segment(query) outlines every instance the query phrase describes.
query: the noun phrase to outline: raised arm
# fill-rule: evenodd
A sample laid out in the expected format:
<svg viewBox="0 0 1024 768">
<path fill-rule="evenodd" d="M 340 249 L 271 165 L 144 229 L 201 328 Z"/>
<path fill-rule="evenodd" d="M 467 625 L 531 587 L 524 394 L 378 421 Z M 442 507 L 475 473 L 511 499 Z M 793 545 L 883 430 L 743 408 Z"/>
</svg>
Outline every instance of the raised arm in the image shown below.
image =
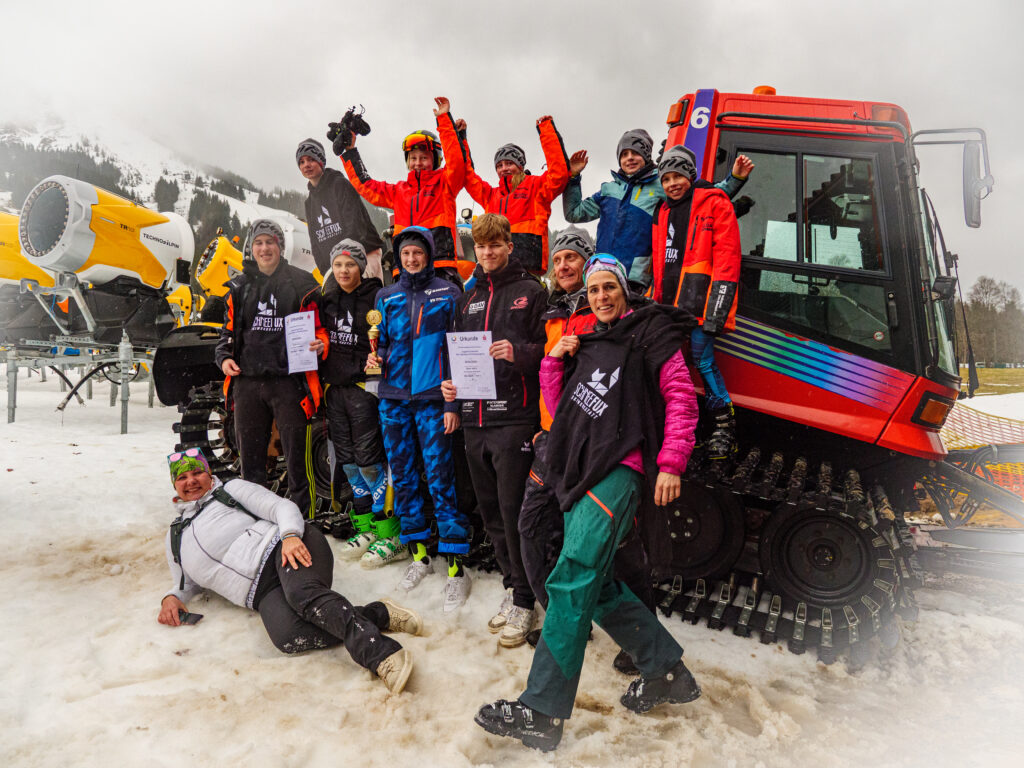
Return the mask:
<svg viewBox="0 0 1024 768">
<path fill-rule="evenodd" d="M 454 122 L 447 105 L 447 99 L 440 97 L 436 100 L 440 105 L 435 111 L 438 133 L 445 161 L 444 174 L 451 191 L 456 192 L 463 187 L 466 175 L 466 164 L 462 147 L 459 141 Z"/>
<path fill-rule="evenodd" d="M 395 185 L 375 180 L 371 178 L 362 160 L 358 150 L 353 146 L 344 151 L 340 156 L 344 169 L 349 180 L 359 195 L 372 204 L 381 207 L 394 209 L 394 195 Z"/>
<path fill-rule="evenodd" d="M 542 116 L 537 123 L 537 128 L 547 168 L 542 177 L 542 194 L 547 201 L 553 200 L 564 191 L 569 178 L 569 159 L 566 153 L 562 139 L 556 128 L 552 118 L 548 116 Z"/>
</svg>

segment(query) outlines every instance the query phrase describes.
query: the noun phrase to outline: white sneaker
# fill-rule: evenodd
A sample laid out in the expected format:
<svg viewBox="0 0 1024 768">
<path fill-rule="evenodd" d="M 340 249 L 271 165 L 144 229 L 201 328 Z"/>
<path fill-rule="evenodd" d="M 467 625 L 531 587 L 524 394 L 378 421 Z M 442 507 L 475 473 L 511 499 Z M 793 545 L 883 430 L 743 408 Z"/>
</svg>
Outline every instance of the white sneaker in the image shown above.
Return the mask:
<svg viewBox="0 0 1024 768">
<path fill-rule="evenodd" d="M 377 538 L 367 549 L 360 559 L 360 567 L 369 569 L 381 567 L 390 563 L 411 557 L 409 548 L 400 542 L 399 536 L 391 537 Z"/>
<path fill-rule="evenodd" d="M 341 559 L 348 560 L 355 560 L 360 558 L 377 539 L 376 533 L 368 532 L 360 532 L 345 541 L 342 547 L 339 555 Z"/>
<path fill-rule="evenodd" d="M 513 588 L 507 588 L 498 612 L 488 622 L 488 628 L 491 633 L 496 633 L 500 632 L 507 622 L 509 613 L 513 606 Z"/>
<path fill-rule="evenodd" d="M 517 606 L 512 606 L 506 624 L 502 629 L 498 641 L 502 647 L 511 648 L 520 646 L 526 642 L 526 636 L 533 627 L 536 619 L 536 614 L 534 610 L 522 608 Z"/>
<path fill-rule="evenodd" d="M 445 592 L 443 608 L 443 613 L 449 613 L 455 611 L 466 602 L 471 590 L 471 581 L 468 573 L 464 572 L 462 576 L 449 576 L 445 588 Z"/>
<path fill-rule="evenodd" d="M 434 573 L 433 563 L 422 560 L 416 560 L 409 565 L 404 576 L 399 585 L 400 588 L 408 592 L 414 588 L 428 575 Z"/>
</svg>

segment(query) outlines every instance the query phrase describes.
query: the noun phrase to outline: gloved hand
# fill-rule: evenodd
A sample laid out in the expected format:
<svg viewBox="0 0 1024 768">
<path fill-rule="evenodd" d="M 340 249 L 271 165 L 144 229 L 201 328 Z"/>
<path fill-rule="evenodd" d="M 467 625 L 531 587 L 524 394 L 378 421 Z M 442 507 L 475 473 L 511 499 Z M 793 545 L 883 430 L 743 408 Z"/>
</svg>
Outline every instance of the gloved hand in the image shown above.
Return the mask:
<svg viewBox="0 0 1024 768">
<path fill-rule="evenodd" d="M 332 143 L 332 148 L 335 155 L 340 155 L 347 149 L 354 145 L 354 134 L 346 129 L 343 123 L 335 122 L 331 122 L 326 136 Z"/>
</svg>

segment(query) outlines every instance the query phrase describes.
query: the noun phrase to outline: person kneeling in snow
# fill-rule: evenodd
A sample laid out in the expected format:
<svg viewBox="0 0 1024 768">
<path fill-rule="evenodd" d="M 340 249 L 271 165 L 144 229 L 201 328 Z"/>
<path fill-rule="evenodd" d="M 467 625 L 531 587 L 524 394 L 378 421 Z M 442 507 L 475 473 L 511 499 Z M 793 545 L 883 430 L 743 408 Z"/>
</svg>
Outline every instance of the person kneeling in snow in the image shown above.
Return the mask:
<svg viewBox="0 0 1024 768">
<path fill-rule="evenodd" d="M 173 502 L 179 513 L 166 538 L 167 561 L 176 586 L 163 597 L 158 622 L 170 626 L 179 626 L 188 600 L 207 588 L 236 604 L 258 611 L 274 645 L 285 654 L 343 644 L 356 663 L 375 672 L 393 693 L 403 690 L 413 667 L 409 652 L 380 631 L 402 631 L 416 635 L 423 626 L 418 615 L 386 599 L 358 607 L 330 588 L 333 576 L 333 554 L 321 530 L 305 524 L 297 506 L 256 484 L 236 478 L 223 484 L 210 473 L 208 462 L 197 447 L 168 456 L 171 479 L 177 495 Z"/>
</svg>

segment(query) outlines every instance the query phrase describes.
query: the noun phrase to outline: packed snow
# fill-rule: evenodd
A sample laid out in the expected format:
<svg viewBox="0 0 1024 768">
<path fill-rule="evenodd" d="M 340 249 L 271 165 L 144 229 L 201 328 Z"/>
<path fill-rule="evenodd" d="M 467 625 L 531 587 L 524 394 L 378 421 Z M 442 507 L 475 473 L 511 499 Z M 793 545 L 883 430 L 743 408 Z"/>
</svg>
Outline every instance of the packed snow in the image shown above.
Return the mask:
<svg viewBox="0 0 1024 768">
<path fill-rule="evenodd" d="M 393 594 L 405 565 L 370 571 L 337 561 L 334 586 L 358 604 L 388 594 L 422 613 L 427 627 L 424 637 L 396 636 L 414 655 L 416 667 L 406 692 L 395 696 L 339 648 L 290 658 L 272 647 L 257 616 L 210 595 L 188 606 L 206 617 L 198 626 L 168 628 L 155 622 L 160 599 L 171 586 L 162 543 L 172 514 L 165 456 L 173 447 L 175 408 L 147 408 L 145 384 L 133 386 L 127 435 L 119 435 L 119 407 L 108 407 L 107 384 L 97 385 L 94 399 L 54 412 L 63 395 L 52 373 L 46 382 L 21 372 L 16 423 L 0 426 L 0 495 L 6 534 L 0 653 L 6 660 L 0 681 L 0 764 L 14 766 L 434 766 L 817 766 L 1018 766 L 1024 749 L 1024 601 L 1010 585 L 963 577 L 934 580 L 916 593 L 922 608 L 918 622 L 904 625 L 902 645 L 858 672 L 768 646 L 665 618 L 705 693 L 689 705 L 664 705 L 645 716 L 634 715 L 617 703 L 629 680 L 612 669 L 613 643 L 598 630 L 589 648 L 576 707 L 558 751 L 544 755 L 485 733 L 471 721 L 480 704 L 521 692 L 531 662 L 531 648 L 500 649 L 485 625 L 503 596 L 498 576 L 476 573 L 469 603 L 452 618 L 441 615 L 443 575 L 439 572 L 407 596 Z"/>
</svg>

